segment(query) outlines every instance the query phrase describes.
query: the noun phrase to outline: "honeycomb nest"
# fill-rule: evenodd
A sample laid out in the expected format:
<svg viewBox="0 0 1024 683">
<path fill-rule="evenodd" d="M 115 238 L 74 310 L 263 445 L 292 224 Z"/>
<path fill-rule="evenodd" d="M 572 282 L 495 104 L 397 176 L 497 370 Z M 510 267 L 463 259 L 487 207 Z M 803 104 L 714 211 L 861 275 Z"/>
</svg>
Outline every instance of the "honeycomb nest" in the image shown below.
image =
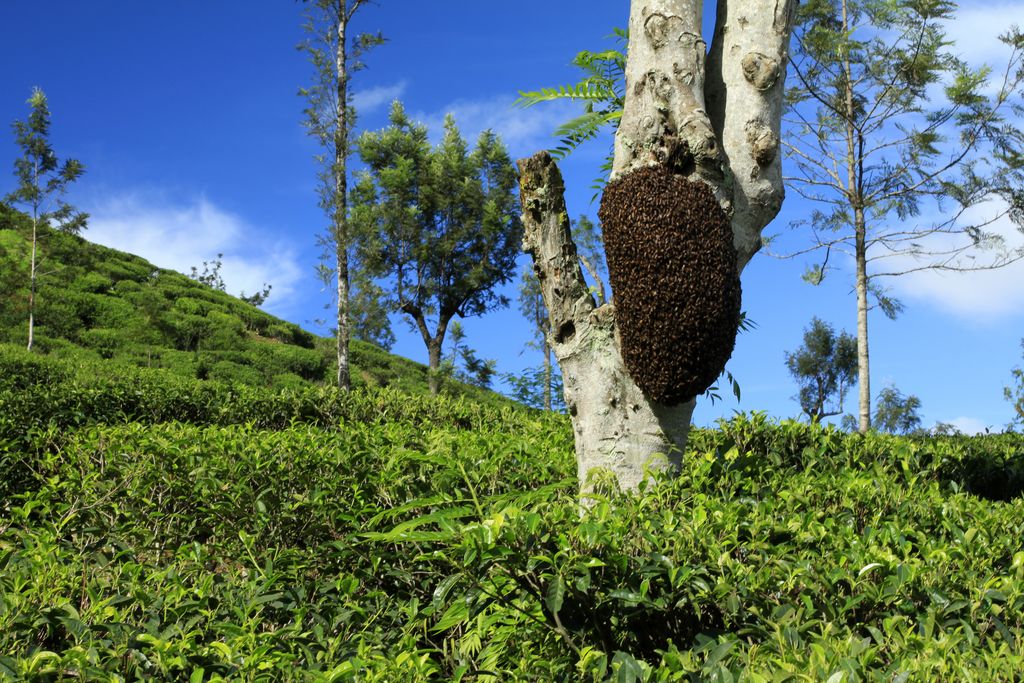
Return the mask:
<svg viewBox="0 0 1024 683">
<path fill-rule="evenodd" d="M 730 222 L 708 185 L 675 175 L 662 166 L 648 166 L 631 172 L 607 184 L 599 209 L 620 337 L 621 353 L 630 376 L 649 398 L 666 405 L 676 405 L 703 393 L 719 376 L 732 353 L 739 323 L 741 291 Z"/>
</svg>

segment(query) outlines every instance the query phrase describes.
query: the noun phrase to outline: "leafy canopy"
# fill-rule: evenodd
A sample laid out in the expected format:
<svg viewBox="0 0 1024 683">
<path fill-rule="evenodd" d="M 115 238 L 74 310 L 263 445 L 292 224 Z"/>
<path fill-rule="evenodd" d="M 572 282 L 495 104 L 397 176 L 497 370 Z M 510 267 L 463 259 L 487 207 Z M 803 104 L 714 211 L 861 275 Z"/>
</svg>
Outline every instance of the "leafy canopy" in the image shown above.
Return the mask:
<svg viewBox="0 0 1024 683">
<path fill-rule="evenodd" d="M 1007 243 L 993 225 L 1005 216 L 1024 230 L 1024 135 L 1014 121 L 1022 112 L 1018 99 L 1024 78 L 1024 35 L 1013 26 L 999 39 L 1011 49 L 1005 68 L 999 73 L 988 67 L 972 68 L 958 55 L 944 28 L 956 18 L 957 3 L 944 0 L 806 0 L 798 9 L 784 128 L 788 160 L 788 186 L 817 205 L 808 218 L 793 225 L 808 228 L 809 247 L 797 253 L 823 250 L 825 255 L 804 278 L 819 284 L 829 271 L 832 252 L 864 257 L 869 290 L 886 316 L 895 317 L 903 307 L 888 295 L 879 280 L 923 269 L 958 271 L 999 267 L 1024 256 L 1024 251 Z M 973 222 L 968 209 L 986 204 L 986 218 Z M 979 257 L 979 249 L 989 250 L 985 258 Z"/>
<path fill-rule="evenodd" d="M 351 224 L 359 244 L 359 257 L 370 275 L 389 280 L 388 305 L 415 318 L 434 317 L 441 328 L 454 317 L 476 316 L 509 303 L 494 287 L 513 278 L 522 235 L 515 189 L 517 177 L 505 147 L 493 132 L 483 131 L 471 152 L 451 116 L 446 117 L 443 140 L 434 148 L 428 143 L 426 127 L 410 120 L 400 102 L 394 102 L 390 114 L 390 126 L 381 131 L 363 133 L 355 144 L 366 169 L 358 174 L 351 196 Z"/>
<path fill-rule="evenodd" d="M 46 96 L 41 89 L 35 88 L 27 102 L 31 109 L 28 119 L 12 123 L 16 142 L 23 155 L 14 161 L 14 171 L 18 186 L 4 200 L 11 205 L 24 207 L 41 228 L 55 228 L 65 233 L 77 234 L 86 227 L 88 215 L 78 211 L 62 199 L 69 185 L 84 173 L 84 166 L 77 159 L 67 159 L 61 162 L 50 142 L 51 117 Z"/>
<path fill-rule="evenodd" d="M 921 400 L 916 395 L 905 395 L 893 386 L 888 386 L 881 391 L 878 396 L 874 426 L 877 430 L 888 433 L 905 435 L 910 434 L 920 429 L 922 420 L 918 412 L 921 406 Z"/>
<path fill-rule="evenodd" d="M 832 326 L 814 316 L 803 336 L 803 344 L 796 352 L 786 352 L 786 366 L 799 387 L 797 398 L 803 412 L 810 420 L 815 421 L 841 413 L 846 393 L 856 381 L 858 368 L 856 339 L 844 331 L 837 335 Z"/>
</svg>

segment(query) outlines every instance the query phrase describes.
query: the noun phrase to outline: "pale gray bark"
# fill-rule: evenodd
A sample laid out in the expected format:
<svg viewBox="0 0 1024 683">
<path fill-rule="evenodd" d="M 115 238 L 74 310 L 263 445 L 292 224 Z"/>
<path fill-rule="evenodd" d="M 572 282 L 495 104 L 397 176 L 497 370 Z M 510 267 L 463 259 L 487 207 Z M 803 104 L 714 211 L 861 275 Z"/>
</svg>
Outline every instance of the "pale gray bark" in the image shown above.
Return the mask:
<svg viewBox="0 0 1024 683">
<path fill-rule="evenodd" d="M 348 142 L 347 93 L 348 77 L 346 61 L 346 28 L 351 15 L 347 6 L 347 0 L 338 0 L 337 13 L 338 19 L 335 67 L 336 83 L 336 113 L 334 175 L 335 199 L 333 223 L 336 263 L 337 290 L 336 343 L 337 367 L 337 385 L 344 391 L 350 390 L 349 345 L 349 287 L 348 256 L 349 240 L 347 220 L 347 168 Z M 352 8 L 353 13 L 360 3 L 357 0 Z"/>
<path fill-rule="evenodd" d="M 543 407 L 545 411 L 552 411 L 552 371 L 551 350 L 545 339 L 544 348 L 544 379 L 543 402 Z"/>
<path fill-rule="evenodd" d="M 866 249 L 863 210 L 858 208 L 855 212 L 855 220 L 857 224 L 855 257 L 856 263 L 857 332 L 857 339 L 859 407 L 859 433 L 867 433 L 871 427 L 870 360 L 868 326 L 868 278 L 866 270 Z"/>
<path fill-rule="evenodd" d="M 760 231 L 778 212 L 783 194 L 777 153 L 784 77 L 795 0 L 721 0 L 712 56 L 705 72 L 705 43 L 700 34 L 702 0 L 632 0 L 629 24 L 630 40 L 626 70 L 627 96 L 615 143 L 613 178 L 645 165 L 664 164 L 678 174 L 707 183 L 731 218 L 740 269 L 760 245 Z M 621 490 L 634 490 L 650 471 L 678 469 L 687 438 L 695 400 L 671 408 L 649 400 L 630 378 L 619 353 L 613 304 L 596 307 L 584 280 L 569 229 L 562 178 L 550 156 L 542 152 L 519 162 L 525 234 L 524 247 L 532 254 L 551 321 L 551 346 L 562 370 L 566 403 L 573 423 L 581 491 L 584 497 L 613 483 Z M 705 96 L 713 106 L 711 117 L 705 109 Z"/>
<path fill-rule="evenodd" d="M 30 261 L 30 286 L 28 308 L 28 329 L 27 350 L 31 352 L 34 342 L 34 317 L 37 282 L 37 259 L 38 225 L 39 221 L 37 216 L 38 212 L 37 208 L 33 206 L 32 231 L 31 256 Z"/>
</svg>

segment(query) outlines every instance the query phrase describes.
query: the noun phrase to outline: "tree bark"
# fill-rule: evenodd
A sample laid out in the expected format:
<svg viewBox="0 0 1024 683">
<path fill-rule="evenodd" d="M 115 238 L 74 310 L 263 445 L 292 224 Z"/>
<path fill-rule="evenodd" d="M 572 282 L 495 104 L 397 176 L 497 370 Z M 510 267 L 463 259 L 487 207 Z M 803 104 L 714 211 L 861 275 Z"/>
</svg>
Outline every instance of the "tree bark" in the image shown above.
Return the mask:
<svg viewBox="0 0 1024 683">
<path fill-rule="evenodd" d="M 856 234 L 855 256 L 856 266 L 857 328 L 858 379 L 859 401 L 859 433 L 867 433 L 871 427 L 871 402 L 868 335 L 868 277 L 866 271 L 866 249 L 863 210 L 858 208 L 855 212 Z"/>
<path fill-rule="evenodd" d="M 442 349 L 442 341 L 435 338 L 428 341 L 428 384 L 431 394 L 435 396 L 438 395 L 440 387 L 440 368 Z"/>
<path fill-rule="evenodd" d="M 32 223 L 32 235 L 30 269 L 30 286 L 28 306 L 28 331 L 27 350 L 32 351 L 34 340 L 34 316 L 37 281 L 37 258 L 38 224 L 37 211 L 34 209 Z"/>
<path fill-rule="evenodd" d="M 544 410 L 550 412 L 552 409 L 552 371 L 551 350 L 545 339 L 544 342 L 544 379 L 543 402 Z"/>
<path fill-rule="evenodd" d="M 859 412 L 859 433 L 867 433 L 871 427 L 871 406 L 868 334 L 868 277 L 866 267 L 866 219 L 864 210 L 863 187 L 859 173 L 863 159 L 858 152 L 859 133 L 855 126 L 855 111 L 851 63 L 845 55 L 842 62 L 845 77 L 844 94 L 845 116 L 845 130 L 847 149 L 847 194 L 854 216 L 855 252 L 855 284 L 857 303 L 857 333 Z M 843 0 L 841 7 L 842 30 L 849 31 L 849 18 L 847 2 Z"/>
<path fill-rule="evenodd" d="M 731 219 L 740 269 L 760 246 L 760 231 L 777 214 L 783 195 L 778 150 L 783 84 L 795 0 L 720 0 L 716 30 L 705 80 L 705 44 L 700 35 L 702 0 L 632 0 L 629 24 L 630 40 L 626 71 L 627 97 L 615 141 L 614 178 L 646 165 L 662 164 L 678 174 L 707 183 Z M 587 288 L 571 236 L 561 174 L 546 151 L 519 162 L 525 248 L 532 256 L 549 314 L 551 332 L 549 342 L 562 371 L 566 402 L 573 425 L 582 499 L 614 489 L 633 490 L 653 471 L 679 469 L 695 401 L 669 407 L 650 401 L 629 377 L 618 349 L 613 303 L 597 307 Z"/>
<path fill-rule="evenodd" d="M 441 360 L 445 336 L 451 319 L 451 315 L 442 315 L 438 322 L 436 330 L 432 334 L 429 330 L 426 319 L 420 310 L 412 306 L 407 306 L 402 309 L 413 317 L 428 351 L 428 387 L 432 395 L 439 395 L 441 383 Z"/>
<path fill-rule="evenodd" d="M 333 229 L 336 252 L 337 296 L 336 342 L 337 360 L 337 385 L 344 391 L 350 390 L 350 376 L 348 347 L 350 334 L 348 317 L 349 291 L 348 256 L 349 239 L 347 221 L 347 163 L 348 148 L 347 93 L 346 34 L 348 15 L 347 0 L 337 0 L 338 23 L 335 72 L 337 81 L 336 98 L 335 158 L 334 169 L 335 195 Z"/>
</svg>

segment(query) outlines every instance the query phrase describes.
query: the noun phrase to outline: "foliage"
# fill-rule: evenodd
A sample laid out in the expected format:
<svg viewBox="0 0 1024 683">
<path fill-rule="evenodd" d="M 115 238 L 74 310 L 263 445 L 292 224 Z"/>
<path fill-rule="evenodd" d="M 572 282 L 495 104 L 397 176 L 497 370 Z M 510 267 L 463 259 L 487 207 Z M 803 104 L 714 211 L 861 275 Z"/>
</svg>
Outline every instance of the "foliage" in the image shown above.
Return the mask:
<svg viewBox="0 0 1024 683">
<path fill-rule="evenodd" d="M 348 314 L 352 338 L 373 344 L 389 351 L 397 340 L 391 327 L 385 292 L 358 264 L 358 260 L 350 256 L 350 281 Z"/>
<path fill-rule="evenodd" d="M 182 378 L 198 378 L 281 389 L 329 382 L 334 373 L 332 344 L 229 295 L 173 271 L 159 269 L 139 257 L 88 242 L 76 236 L 55 232 L 48 239 L 49 276 L 41 281 L 35 351 L 131 377 L 131 367 L 158 370 Z M 25 230 L 28 220 L 24 214 L 0 205 L 0 343 L 23 343 L 23 317 L 27 288 L 24 279 L 5 277 L 12 272 L 24 272 L 30 245 Z M 363 341 L 351 341 L 353 386 L 393 387 L 411 393 L 428 392 L 428 369 L 420 364 L 391 355 Z M 450 381 L 444 390 L 455 395 L 468 394 L 489 402 L 492 394 Z M 99 360 L 110 360 L 119 369 L 111 370 Z"/>
<path fill-rule="evenodd" d="M 607 279 L 607 267 L 604 256 L 604 249 L 600 227 L 583 214 L 572 225 L 573 240 L 576 245 L 579 260 L 585 274 L 592 283 L 592 290 L 598 305 L 606 303 L 609 299 L 605 285 Z"/>
<path fill-rule="evenodd" d="M 223 265 L 223 253 L 218 253 L 215 259 L 208 261 L 203 261 L 203 269 L 201 273 L 196 266 L 192 266 L 189 277 L 212 288 L 223 292 L 226 291 L 226 286 L 220 272 Z M 262 290 L 251 295 L 246 295 L 243 290 L 239 295 L 239 299 L 254 306 L 262 306 L 269 296 L 272 286 L 264 282 Z"/>
<path fill-rule="evenodd" d="M 565 412 L 564 391 L 561 374 L 557 364 L 553 363 L 550 367 L 550 378 L 548 374 L 549 370 L 543 365 L 527 368 L 519 373 L 505 373 L 502 377 L 508 388 L 507 395 L 519 402 L 527 406 L 539 409 L 561 412 Z"/>
<path fill-rule="evenodd" d="M 553 134 L 560 139 L 557 147 L 549 151 L 554 159 L 560 160 L 589 140 L 597 138 L 600 133 L 608 128 L 617 129 L 625 101 L 625 72 L 626 56 L 622 48 L 597 52 L 579 51 L 571 63 L 583 72 L 583 78 L 575 84 L 519 93 L 518 105 L 526 107 L 550 101 L 584 102 L 584 113 L 561 125 Z M 593 189 L 599 193 L 612 169 L 612 153 L 609 152 L 602 167 L 602 176 L 594 181 Z M 622 46 L 628 44 L 628 32 L 617 27 L 611 36 Z"/>
<path fill-rule="evenodd" d="M 1024 632 L 1024 556 L 1019 547 L 1024 470 L 1020 435 L 910 438 L 873 433 L 863 436 L 796 422 L 771 423 L 760 413 L 692 431 L 683 477 L 648 482 L 639 496 L 609 497 L 581 515 L 576 500 L 572 432 L 564 416 L 379 390 L 345 392 L 323 387 L 318 396 L 228 388 L 182 379 L 210 399 L 204 410 L 175 423 L 158 413 L 95 414 L 111 401 L 86 405 L 74 427 L 47 421 L 23 431 L 0 409 L 0 464 L 21 476 L 19 490 L 0 496 L 0 677 L 199 679 L 462 680 L 776 680 L 780 674 L 817 680 L 1015 680 L 1024 662 L 1016 646 Z M 84 396 L 69 367 L 12 348 L 4 362 L 0 397 L 16 401 L 24 390 Z M 189 405 L 168 395 L 163 405 Z M 149 397 L 157 387 L 135 384 Z"/>
<path fill-rule="evenodd" d="M 349 353 L 350 252 L 353 248 L 348 223 L 348 162 L 352 132 L 355 126 L 355 112 L 351 104 L 350 81 L 354 73 L 364 68 L 361 58 L 367 51 L 385 42 L 381 34 L 361 33 L 354 36 L 351 47 L 346 44 L 352 19 L 358 10 L 366 4 L 366 0 L 312 0 L 307 3 L 304 28 L 307 37 L 297 47 L 307 55 L 314 72 L 313 84 L 298 91 L 306 101 L 303 122 L 308 134 L 319 142 L 323 151 L 316 156 L 319 204 L 329 219 L 329 226 L 319 240 L 324 250 L 318 272 L 325 283 L 336 282 L 334 302 L 336 306 L 335 327 L 337 384 L 344 389 L 350 388 Z M 374 292 L 364 287 L 359 292 L 364 299 Z"/>
<path fill-rule="evenodd" d="M 476 351 L 465 343 L 466 334 L 460 322 L 454 321 L 451 325 L 449 331 L 449 351 L 446 358 L 442 362 L 442 370 L 446 377 L 453 377 L 468 384 L 483 388 L 489 388 L 496 371 L 496 361 L 492 359 L 482 359 L 476 356 Z"/>
<path fill-rule="evenodd" d="M 1020 367 L 1016 367 L 1011 370 L 1011 375 L 1016 385 L 1015 387 L 1008 386 L 1004 388 L 1004 396 L 1013 406 L 1015 414 L 1010 424 L 1014 424 L 1024 426 L 1024 370 Z M 1024 348 L 1024 340 L 1022 340 L 1022 348 Z"/>
<path fill-rule="evenodd" d="M 877 405 L 874 426 L 880 431 L 896 434 L 910 434 L 920 429 L 922 420 L 918 413 L 921 406 L 921 400 L 915 395 L 904 395 L 893 386 L 888 386 L 881 391 L 877 398 Z"/>
<path fill-rule="evenodd" d="M 48 233 L 55 230 L 67 234 L 78 235 L 86 226 L 88 215 L 78 211 L 62 199 L 69 186 L 84 173 L 84 166 L 77 159 L 66 159 L 62 164 L 49 141 L 50 114 L 46 96 L 41 89 L 35 87 L 28 101 L 31 111 L 26 121 L 15 121 L 12 126 L 15 133 L 15 140 L 24 155 L 14 163 L 17 186 L 4 200 L 11 205 L 24 207 L 28 212 L 31 226 L 30 239 L 31 246 L 28 267 L 28 322 L 27 349 L 33 348 L 35 333 L 35 319 L 40 268 L 44 259 L 41 248 Z"/>
<path fill-rule="evenodd" d="M 996 224 L 1004 218 L 1024 228 L 1024 133 L 1015 125 L 1024 73 L 1024 36 L 1013 26 L 1000 38 L 1011 54 L 1002 73 L 993 73 L 989 67 L 973 69 L 957 55 L 943 28 L 955 19 L 957 3 L 946 0 L 812 0 L 800 4 L 797 15 L 783 138 L 792 172 L 788 186 L 819 207 L 794 227 L 806 227 L 809 246 L 789 255 L 824 253 L 804 278 L 818 285 L 835 266 L 834 254 L 846 255 L 854 266 L 861 341 L 861 431 L 870 428 L 867 316 L 869 298 L 891 319 L 902 310 L 902 304 L 887 294 L 886 279 L 924 270 L 955 272 L 999 268 L 1024 257 L 1024 247 L 1008 244 Z"/>
<path fill-rule="evenodd" d="M 372 277 L 387 280 L 388 306 L 408 316 L 420 332 L 429 353 L 429 367 L 439 371 L 441 350 L 449 323 L 454 318 L 480 315 L 508 303 L 494 288 L 511 279 L 520 248 L 521 232 L 515 195 L 516 172 L 502 143 L 490 130 L 482 133 L 471 153 L 450 115 L 446 117 L 444 138 L 433 150 L 428 143 L 426 128 L 409 120 L 401 104 L 395 101 L 390 114 L 391 126 L 379 132 L 365 132 L 356 143 L 366 169 L 361 172 L 351 197 L 353 233 L 357 235 L 360 260 Z"/>
<path fill-rule="evenodd" d="M 795 352 L 786 352 L 786 365 L 799 387 L 798 400 L 805 415 L 814 422 L 824 417 L 842 414 L 845 394 L 856 381 L 857 371 L 857 351 L 856 340 L 845 331 L 836 336 L 833 327 L 814 316 L 809 328 L 805 329 L 802 347 Z"/>
</svg>

